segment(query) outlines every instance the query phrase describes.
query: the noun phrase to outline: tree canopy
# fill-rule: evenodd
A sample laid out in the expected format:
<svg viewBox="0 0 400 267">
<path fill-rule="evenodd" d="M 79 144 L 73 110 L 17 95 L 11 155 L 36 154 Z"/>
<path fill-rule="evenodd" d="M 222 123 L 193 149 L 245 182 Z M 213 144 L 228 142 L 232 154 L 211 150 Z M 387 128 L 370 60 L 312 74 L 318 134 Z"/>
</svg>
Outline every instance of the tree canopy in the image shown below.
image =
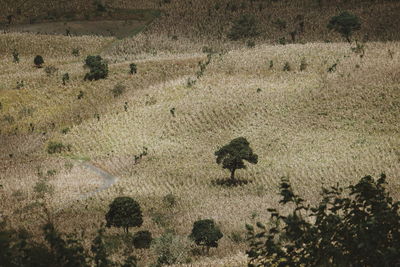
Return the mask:
<svg viewBox="0 0 400 267">
<path fill-rule="evenodd" d="M 362 29 L 361 28 L 361 24 L 358 17 L 355 15 L 345 11 L 336 16 L 332 17 L 329 22 L 327 26 L 328 30 L 333 30 L 339 33 L 350 43 L 351 41 L 351 37 L 354 31 Z"/>
<path fill-rule="evenodd" d="M 112 227 L 110 226 L 120 227 L 124 228 L 125 232 L 128 233 L 130 227 L 139 227 L 142 225 L 143 221 L 141 209 L 139 203 L 133 199 L 129 197 L 116 197 L 113 201 L 109 206 L 109 210 L 105 216 L 106 220 L 106 227 Z"/>
<path fill-rule="evenodd" d="M 255 165 L 258 161 L 258 155 L 254 154 L 252 148 L 251 150 L 249 142 L 243 137 L 239 137 L 234 139 L 228 144 L 222 147 L 215 152 L 216 160 L 216 164 L 222 164 L 223 169 L 228 169 L 231 173 L 231 179 L 234 180 L 235 171 L 238 169 L 245 169 L 246 167 L 243 160 L 245 160 Z"/>
</svg>

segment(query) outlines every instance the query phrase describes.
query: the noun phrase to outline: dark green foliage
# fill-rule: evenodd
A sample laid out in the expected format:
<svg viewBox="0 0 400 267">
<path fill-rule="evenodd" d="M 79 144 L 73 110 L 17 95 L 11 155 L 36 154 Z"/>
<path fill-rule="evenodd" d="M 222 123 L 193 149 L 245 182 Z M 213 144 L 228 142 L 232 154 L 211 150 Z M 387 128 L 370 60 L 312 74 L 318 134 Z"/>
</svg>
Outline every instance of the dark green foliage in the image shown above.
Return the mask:
<svg viewBox="0 0 400 267">
<path fill-rule="evenodd" d="M 234 139 L 228 144 L 222 147 L 214 153 L 216 157 L 216 164 L 222 164 L 223 169 L 228 169 L 231 173 L 231 179 L 233 180 L 235 179 L 234 174 L 237 169 L 245 169 L 244 160 L 245 160 L 255 165 L 258 161 L 258 155 L 254 154 L 252 149 L 250 148 L 249 143 L 244 137 L 239 137 Z"/>
<path fill-rule="evenodd" d="M 129 65 L 130 69 L 130 74 L 136 74 L 137 72 L 137 65 L 134 63 L 132 63 Z"/>
<path fill-rule="evenodd" d="M 34 63 L 37 68 L 41 68 L 44 63 L 44 60 L 42 56 L 38 55 L 34 58 Z"/>
<path fill-rule="evenodd" d="M 255 231 L 253 226 L 247 225 L 250 247 L 247 253 L 249 257 L 249 266 L 264 266 L 268 265 L 287 266 L 400 266 L 400 217 L 399 208 L 400 202 L 394 202 L 386 190 L 386 177 L 383 173 L 377 181 L 370 176 L 363 177 L 359 182 L 344 189 L 338 186 L 322 189 L 322 199 L 318 205 L 314 206 L 305 205 L 304 200 L 294 193 L 288 180 L 283 179 L 280 186 L 281 204 L 289 204 L 292 210 L 288 215 L 283 216 L 275 209 L 267 209 L 271 214 L 271 226 L 268 230 L 261 223 L 256 224 L 259 231 Z M 343 194 L 348 191 L 348 195 Z"/>
<path fill-rule="evenodd" d="M 101 56 L 87 56 L 86 60 L 85 61 L 85 66 L 89 68 L 90 72 L 85 75 L 84 80 L 90 80 L 90 81 L 94 80 L 105 79 L 108 75 L 108 66 L 107 62 L 104 61 Z"/>
<path fill-rule="evenodd" d="M 336 16 L 332 17 L 329 22 L 327 26 L 329 30 L 333 30 L 339 33 L 349 42 L 351 42 L 351 37 L 354 31 L 360 30 L 361 28 L 361 24 L 358 17 L 355 15 L 345 11 Z"/>
<path fill-rule="evenodd" d="M 125 232 L 128 233 L 130 227 L 140 227 L 143 222 L 142 214 L 139 203 L 129 197 L 116 197 L 113 201 L 109 206 L 109 210 L 105 216 L 107 222 L 106 226 L 109 227 L 113 226 L 120 227 L 124 228 Z"/>
<path fill-rule="evenodd" d="M 218 227 L 212 219 L 203 219 L 205 220 L 201 220 L 194 222 L 193 228 L 191 233 L 188 237 L 193 240 L 196 244 L 202 246 L 207 247 L 207 251 L 210 247 L 218 247 L 218 240 L 222 238 L 223 234 L 222 233 Z"/>
<path fill-rule="evenodd" d="M 228 38 L 232 40 L 238 40 L 244 38 L 252 38 L 257 36 L 261 33 L 258 30 L 257 26 L 256 19 L 253 15 L 245 14 L 247 15 L 242 15 L 238 20 L 234 21 L 233 25 L 228 35 Z"/>
<path fill-rule="evenodd" d="M 152 236 L 151 232 L 147 231 L 139 231 L 133 235 L 132 241 L 135 248 L 140 249 L 146 249 L 150 248 L 152 240 Z"/>
</svg>

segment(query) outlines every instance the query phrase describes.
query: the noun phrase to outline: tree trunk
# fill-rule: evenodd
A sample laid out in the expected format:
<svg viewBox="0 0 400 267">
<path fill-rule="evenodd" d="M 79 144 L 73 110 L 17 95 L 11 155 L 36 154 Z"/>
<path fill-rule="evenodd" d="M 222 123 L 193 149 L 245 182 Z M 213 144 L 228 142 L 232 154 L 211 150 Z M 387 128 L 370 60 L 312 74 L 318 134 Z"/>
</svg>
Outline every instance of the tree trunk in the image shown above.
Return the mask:
<svg viewBox="0 0 400 267">
<path fill-rule="evenodd" d="M 125 227 L 125 233 L 128 234 L 129 232 L 129 227 Z"/>
<path fill-rule="evenodd" d="M 235 180 L 234 173 L 235 175 L 235 170 L 237 169 L 232 169 L 231 172 L 231 177 L 230 175 L 231 180 Z"/>
</svg>

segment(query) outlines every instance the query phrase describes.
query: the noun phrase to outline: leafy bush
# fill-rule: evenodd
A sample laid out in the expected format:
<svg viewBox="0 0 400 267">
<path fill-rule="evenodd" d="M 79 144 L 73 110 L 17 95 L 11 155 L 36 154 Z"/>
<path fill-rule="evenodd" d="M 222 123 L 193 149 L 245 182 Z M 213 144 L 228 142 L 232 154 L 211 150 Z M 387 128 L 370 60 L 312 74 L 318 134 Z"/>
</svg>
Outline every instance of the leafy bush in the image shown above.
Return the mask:
<svg viewBox="0 0 400 267">
<path fill-rule="evenodd" d="M 291 67 L 289 62 L 285 62 L 283 69 L 283 71 L 291 71 Z"/>
<path fill-rule="evenodd" d="M 133 237 L 132 236 L 132 241 L 135 248 L 140 249 L 146 249 L 150 248 L 151 243 L 153 239 L 152 236 L 151 232 L 147 231 L 140 231 L 136 233 L 135 233 Z"/>
<path fill-rule="evenodd" d="M 129 197 L 116 197 L 113 201 L 109 206 L 109 210 L 105 216 L 107 222 L 106 227 L 110 227 L 112 226 L 125 228 L 124 229 L 127 234 L 129 231 L 129 227 L 139 227 L 143 224 L 142 212 L 139 203 L 133 199 Z"/>
<path fill-rule="evenodd" d="M 34 58 L 34 63 L 37 68 L 41 68 L 44 63 L 44 60 L 42 56 L 38 55 Z"/>
<path fill-rule="evenodd" d="M 328 30 L 333 30 L 339 33 L 350 43 L 353 32 L 361 29 L 361 24 L 358 17 L 355 15 L 345 11 L 336 16 L 332 17 L 329 22 L 327 26 Z"/>
<path fill-rule="evenodd" d="M 205 219 L 203 220 L 199 220 L 195 222 L 194 222 L 192 231 L 189 237 L 191 239 L 198 245 L 202 246 L 207 248 L 207 253 L 209 249 L 211 247 L 218 247 L 218 240 L 222 238 L 223 234 L 222 233 L 218 227 L 212 219 Z"/>
<path fill-rule="evenodd" d="M 104 61 L 101 56 L 88 56 L 85 61 L 85 66 L 89 68 L 90 72 L 85 75 L 84 80 L 90 80 L 90 81 L 94 80 L 105 79 L 108 75 L 108 66 L 107 62 Z"/>
<path fill-rule="evenodd" d="M 65 85 L 66 85 L 67 81 L 68 83 L 70 79 L 69 74 L 70 73 L 64 73 L 62 77 L 62 84 Z"/>
<path fill-rule="evenodd" d="M 245 14 L 247 15 L 242 15 L 238 20 L 234 21 L 233 25 L 228 35 L 228 38 L 232 40 L 238 40 L 244 38 L 249 38 L 258 36 L 260 33 L 257 26 L 255 17 L 253 15 Z"/>
<path fill-rule="evenodd" d="M 13 58 L 13 62 L 15 63 L 19 63 L 20 59 L 19 58 L 19 52 L 18 54 L 17 50 L 14 49 L 12 53 Z"/>
<path fill-rule="evenodd" d="M 281 204 L 290 204 L 291 210 L 288 215 L 282 215 L 275 209 L 267 209 L 271 214 L 271 226 L 268 231 L 262 223 L 256 223 L 259 231 L 255 231 L 253 226 L 247 225 L 250 247 L 247 253 L 249 257 L 249 266 L 273 265 L 286 266 L 400 266 L 400 214 L 399 210 L 400 202 L 394 202 L 386 190 L 386 177 L 383 173 L 376 182 L 371 176 L 364 177 L 359 182 L 344 189 L 338 186 L 322 189 L 322 199 L 318 205 L 312 206 L 306 205 L 301 197 L 295 194 L 288 180 L 283 178 L 280 186 Z M 347 196 L 342 193 L 348 192 Z"/>
</svg>

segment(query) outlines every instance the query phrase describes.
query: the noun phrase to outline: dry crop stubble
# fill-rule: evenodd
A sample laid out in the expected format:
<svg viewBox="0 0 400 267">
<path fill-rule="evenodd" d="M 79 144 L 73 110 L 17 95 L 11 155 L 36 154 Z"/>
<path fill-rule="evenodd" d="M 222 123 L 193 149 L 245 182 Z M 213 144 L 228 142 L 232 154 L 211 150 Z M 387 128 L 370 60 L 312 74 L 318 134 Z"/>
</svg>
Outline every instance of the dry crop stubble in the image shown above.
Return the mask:
<svg viewBox="0 0 400 267">
<path fill-rule="evenodd" d="M 61 229 L 70 230 L 81 227 L 92 233 L 103 219 L 109 203 L 115 196 L 128 195 L 139 200 L 145 213 L 145 228 L 153 230 L 156 237 L 164 230 L 151 219 L 154 215 L 151 208 L 160 213 L 165 212 L 163 197 L 172 192 L 178 199 L 175 216 L 168 219 L 179 235 L 187 236 L 194 221 L 200 218 L 213 218 L 220 224 L 225 236 L 218 248 L 209 259 L 201 259 L 203 265 L 212 264 L 223 266 L 234 262 L 243 263 L 244 244 L 234 244 L 228 237 L 232 231 L 244 231 L 243 223 L 267 219 L 266 208 L 278 206 L 277 186 L 282 176 L 290 177 L 296 190 L 310 201 L 315 201 L 322 183 L 327 186 L 340 182 L 344 186 L 365 175 L 385 172 L 388 176 L 391 191 L 398 197 L 399 179 L 399 100 L 398 73 L 400 63 L 398 42 L 367 43 L 366 54 L 362 59 L 351 51 L 348 44 L 315 44 L 281 46 L 259 45 L 252 49 L 234 50 L 211 62 L 203 75 L 191 89 L 185 86 L 188 76 L 194 77 L 201 57 L 196 53 L 173 59 L 159 55 L 149 55 L 147 60 L 138 61 L 138 75 L 128 75 L 129 62 L 114 63 L 110 59 L 110 77 L 104 81 L 85 83 L 80 79 L 83 75 L 82 62 L 71 62 L 59 68 L 72 74 L 71 84 L 64 88 L 54 79 L 30 69 L 29 62 L 21 62 L 22 72 L 10 61 L 6 65 L 10 85 L 24 76 L 29 88 L 10 92 L 0 100 L 8 103 L 1 112 L 1 116 L 9 113 L 18 118 L 13 126 L 23 127 L 32 119 L 44 127 L 53 120 L 62 120 L 66 124 L 70 123 L 65 114 L 82 115 L 83 119 L 66 134 L 49 131 L 49 137 L 42 137 L 36 133 L 2 139 L 2 158 L 13 152 L 17 158 L 31 153 L 26 160 L 39 156 L 45 166 L 53 166 L 45 151 L 48 138 L 72 145 L 72 157 L 88 157 L 99 166 L 121 178 L 118 184 L 84 202 L 80 201 L 62 211 L 56 219 Z M 238 177 L 254 180 L 251 184 L 236 189 L 211 186 L 212 179 L 228 177 L 228 173 L 215 164 L 214 150 L 237 136 L 246 136 L 260 159 L 260 163 L 238 172 Z M 57 186 L 53 204 L 57 208 L 76 196 L 77 188 L 89 183 L 88 190 L 96 186 L 96 178 L 76 166 L 68 173 L 60 163 L 51 168 L 61 171 L 50 181 Z M 35 172 L 37 164 L 23 164 L 15 160 L 13 167 L 5 167 L 4 177 L 9 179 L 6 208 L 11 210 L 14 198 L 10 196 L 20 183 L 25 184 L 27 199 L 31 199 L 32 187 L 37 179 Z M 118 82 L 123 82 L 127 89 L 121 97 L 114 98 L 110 91 Z M 31 117 L 17 117 L 23 105 L 36 109 Z M 148 147 L 148 153 L 138 164 L 134 164 L 134 156 L 143 152 L 143 146 Z M 303 57 L 309 65 L 305 71 L 298 70 Z M 336 72 L 328 73 L 327 69 L 339 60 Z M 80 90 L 85 91 L 85 96 L 80 103 L 76 97 Z M 288 60 L 293 70 L 286 72 L 282 70 Z M 392 60 L 387 53 L 389 49 L 395 52 Z M 96 112 L 100 113 L 100 120 L 92 116 Z M 54 63 L 58 59 L 48 56 L 50 62 Z M 127 111 L 123 107 L 124 101 L 129 103 Z M 274 68 L 269 68 L 270 60 L 274 61 Z M 27 166 L 16 172 L 17 166 Z M 175 107 L 175 117 L 170 113 Z"/>
</svg>

